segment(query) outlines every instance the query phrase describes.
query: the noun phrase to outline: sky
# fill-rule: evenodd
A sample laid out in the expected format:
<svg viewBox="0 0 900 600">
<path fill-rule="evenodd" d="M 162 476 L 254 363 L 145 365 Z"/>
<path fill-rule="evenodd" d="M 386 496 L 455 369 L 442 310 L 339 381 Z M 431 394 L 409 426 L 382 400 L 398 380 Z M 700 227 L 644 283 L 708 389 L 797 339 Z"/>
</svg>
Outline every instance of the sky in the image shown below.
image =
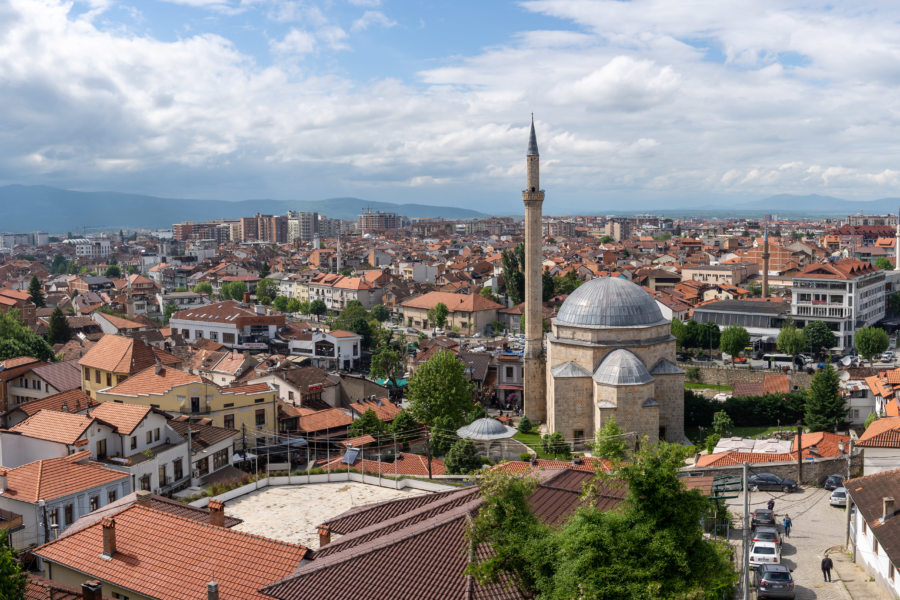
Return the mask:
<svg viewBox="0 0 900 600">
<path fill-rule="evenodd" d="M 40 184 L 80 190 L 107 190 L 186 198 L 315 200 L 348 195 L 372 200 L 460 206 L 497 214 L 520 212 L 528 131 L 532 112 L 538 137 L 546 214 L 567 214 L 692 206 L 715 206 L 782 193 L 831 195 L 860 201 L 896 195 L 900 177 L 900 65 L 899 4 L 884 2 L 796 2 L 696 0 L 527 0 L 0 0 L 0 184 Z"/>
</svg>

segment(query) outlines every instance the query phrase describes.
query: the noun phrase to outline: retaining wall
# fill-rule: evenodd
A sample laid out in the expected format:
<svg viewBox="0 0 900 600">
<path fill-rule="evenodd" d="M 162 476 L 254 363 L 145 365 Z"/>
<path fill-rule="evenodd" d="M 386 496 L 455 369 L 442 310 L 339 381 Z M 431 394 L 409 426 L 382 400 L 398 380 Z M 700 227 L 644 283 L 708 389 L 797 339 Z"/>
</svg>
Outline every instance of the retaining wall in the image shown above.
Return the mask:
<svg viewBox="0 0 900 600">
<path fill-rule="evenodd" d="M 733 386 L 737 382 L 748 383 L 762 383 L 766 374 L 786 374 L 781 369 L 753 369 L 738 367 L 700 366 L 690 363 L 678 363 L 679 367 L 686 371 L 692 368 L 698 368 L 701 376 L 700 382 L 709 384 Z M 792 383 L 792 389 L 804 390 L 809 388 L 813 375 L 809 374 L 804 371 L 798 371 L 792 374 L 788 370 Z"/>
<path fill-rule="evenodd" d="M 820 485 L 827 476 L 836 473 L 847 474 L 847 461 L 846 457 L 837 457 L 803 462 L 801 485 Z M 797 461 L 785 462 L 755 463 L 750 464 L 750 474 L 759 473 L 773 473 L 783 478 L 797 479 Z M 691 467 L 681 469 L 679 473 L 694 476 L 742 476 L 742 464 L 733 466 Z M 855 474 L 862 471 L 863 463 L 863 454 L 860 452 L 853 455 L 851 466 L 851 473 Z"/>
</svg>

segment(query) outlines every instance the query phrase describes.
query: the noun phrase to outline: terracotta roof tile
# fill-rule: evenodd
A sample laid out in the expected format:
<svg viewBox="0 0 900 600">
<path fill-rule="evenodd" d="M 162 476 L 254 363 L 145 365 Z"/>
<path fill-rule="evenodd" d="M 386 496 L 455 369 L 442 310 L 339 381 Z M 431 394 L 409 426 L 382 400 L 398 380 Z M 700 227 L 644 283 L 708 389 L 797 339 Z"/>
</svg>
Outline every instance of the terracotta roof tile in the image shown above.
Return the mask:
<svg viewBox="0 0 900 600">
<path fill-rule="evenodd" d="M 353 422 L 353 418 L 343 410 L 336 408 L 321 410 L 298 418 L 298 430 L 310 433 L 320 431 L 345 427 L 349 426 Z"/>
<path fill-rule="evenodd" d="M 157 359 L 164 365 L 172 365 L 180 363 L 181 359 L 161 350 L 152 348 L 142 341 L 117 335 L 104 335 L 79 361 L 80 365 L 117 373 L 133 374 L 156 363 Z"/>
<path fill-rule="evenodd" d="M 30 416 L 35 414 L 41 410 L 49 410 L 74 413 L 81 411 L 97 403 L 91 397 L 80 389 L 73 389 L 20 405 L 15 410 L 20 410 Z"/>
<path fill-rule="evenodd" d="M 490 310 L 498 310 L 505 307 L 478 294 L 456 294 L 444 292 L 429 292 L 429 293 L 410 299 L 400 305 L 409 308 L 416 308 L 429 310 L 439 303 L 445 304 L 450 312 L 472 312 Z"/>
<path fill-rule="evenodd" d="M 198 375 L 194 375 L 178 369 L 167 367 L 160 369 L 158 374 L 156 366 L 149 366 L 113 387 L 103 390 L 104 394 L 123 396 L 135 396 L 151 394 L 164 394 L 174 387 L 194 383 L 205 383 L 209 385 L 215 385 L 210 381 Z"/>
<path fill-rule="evenodd" d="M 350 404 L 351 409 L 361 416 L 368 410 L 373 410 L 380 421 L 387 422 L 393 421 L 393 419 L 403 411 L 400 407 L 394 404 L 387 398 L 383 398 L 376 401 L 366 401 Z"/>
<path fill-rule="evenodd" d="M 304 547 L 211 525 L 139 505 L 133 505 L 114 516 L 116 551 L 111 560 L 102 558 L 102 523 L 97 523 L 39 547 L 34 552 L 38 556 L 148 597 L 170 600 L 193 600 L 206 597 L 207 583 L 214 578 L 219 583 L 220 597 L 238 600 L 265 600 L 266 596 L 257 591 L 263 586 L 291 574 L 308 550 Z"/>
<path fill-rule="evenodd" d="M 872 422 L 859 439 L 856 445 L 862 447 L 900 448 L 900 417 L 883 417 Z"/>
<path fill-rule="evenodd" d="M 97 406 L 90 410 L 90 416 L 101 420 L 113 426 L 119 434 L 126 435 L 131 434 L 134 430 L 144 419 L 151 410 L 151 406 L 144 406 L 140 405 L 111 402 L 101 402 Z"/>
<path fill-rule="evenodd" d="M 24 502 L 35 503 L 40 499 L 49 500 L 130 477 L 127 473 L 117 471 L 92 463 L 83 464 L 77 461 L 84 461 L 90 458 L 90 451 L 81 451 L 69 456 L 40 460 L 7 470 L 7 490 L 1 495 Z"/>
<path fill-rule="evenodd" d="M 79 439 L 93 422 L 93 418 L 79 414 L 53 411 L 49 410 L 41 410 L 11 428 L 8 431 L 28 437 L 71 445 Z"/>
</svg>

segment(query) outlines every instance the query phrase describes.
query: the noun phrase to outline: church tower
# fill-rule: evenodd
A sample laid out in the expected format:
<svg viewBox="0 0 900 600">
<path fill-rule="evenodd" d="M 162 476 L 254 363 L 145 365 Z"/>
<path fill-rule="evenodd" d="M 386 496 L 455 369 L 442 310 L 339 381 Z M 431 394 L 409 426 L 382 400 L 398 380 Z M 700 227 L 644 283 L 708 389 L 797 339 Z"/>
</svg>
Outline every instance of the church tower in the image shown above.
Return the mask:
<svg viewBox="0 0 900 600">
<path fill-rule="evenodd" d="M 547 417 L 546 396 L 546 378 L 543 349 L 542 272 L 542 205 L 544 198 L 544 191 L 540 189 L 539 174 L 539 156 L 532 114 L 531 130 L 526 159 L 526 188 L 522 194 L 525 210 L 525 311 L 524 394 L 524 412 L 533 422 L 545 422 Z"/>
<path fill-rule="evenodd" d="M 766 225 L 764 234 L 762 258 L 763 264 L 762 271 L 762 277 L 761 298 L 768 298 L 768 287 L 769 261 L 770 257 L 769 248 L 768 229 Z"/>
</svg>

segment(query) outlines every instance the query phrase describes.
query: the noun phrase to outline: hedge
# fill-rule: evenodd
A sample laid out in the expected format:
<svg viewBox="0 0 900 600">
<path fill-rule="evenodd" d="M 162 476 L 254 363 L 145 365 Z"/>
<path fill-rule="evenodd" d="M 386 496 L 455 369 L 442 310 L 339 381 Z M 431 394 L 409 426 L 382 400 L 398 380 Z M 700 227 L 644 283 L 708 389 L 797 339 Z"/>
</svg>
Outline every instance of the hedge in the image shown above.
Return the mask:
<svg viewBox="0 0 900 600">
<path fill-rule="evenodd" d="M 792 425 L 803 418 L 806 399 L 806 393 L 775 394 L 747 397 L 733 397 L 721 402 L 696 394 L 690 390 L 684 390 L 684 414 L 686 427 L 711 427 L 714 413 L 723 410 L 729 415 L 736 427 L 761 426 L 773 425 L 778 422 L 786 426 Z"/>
</svg>

